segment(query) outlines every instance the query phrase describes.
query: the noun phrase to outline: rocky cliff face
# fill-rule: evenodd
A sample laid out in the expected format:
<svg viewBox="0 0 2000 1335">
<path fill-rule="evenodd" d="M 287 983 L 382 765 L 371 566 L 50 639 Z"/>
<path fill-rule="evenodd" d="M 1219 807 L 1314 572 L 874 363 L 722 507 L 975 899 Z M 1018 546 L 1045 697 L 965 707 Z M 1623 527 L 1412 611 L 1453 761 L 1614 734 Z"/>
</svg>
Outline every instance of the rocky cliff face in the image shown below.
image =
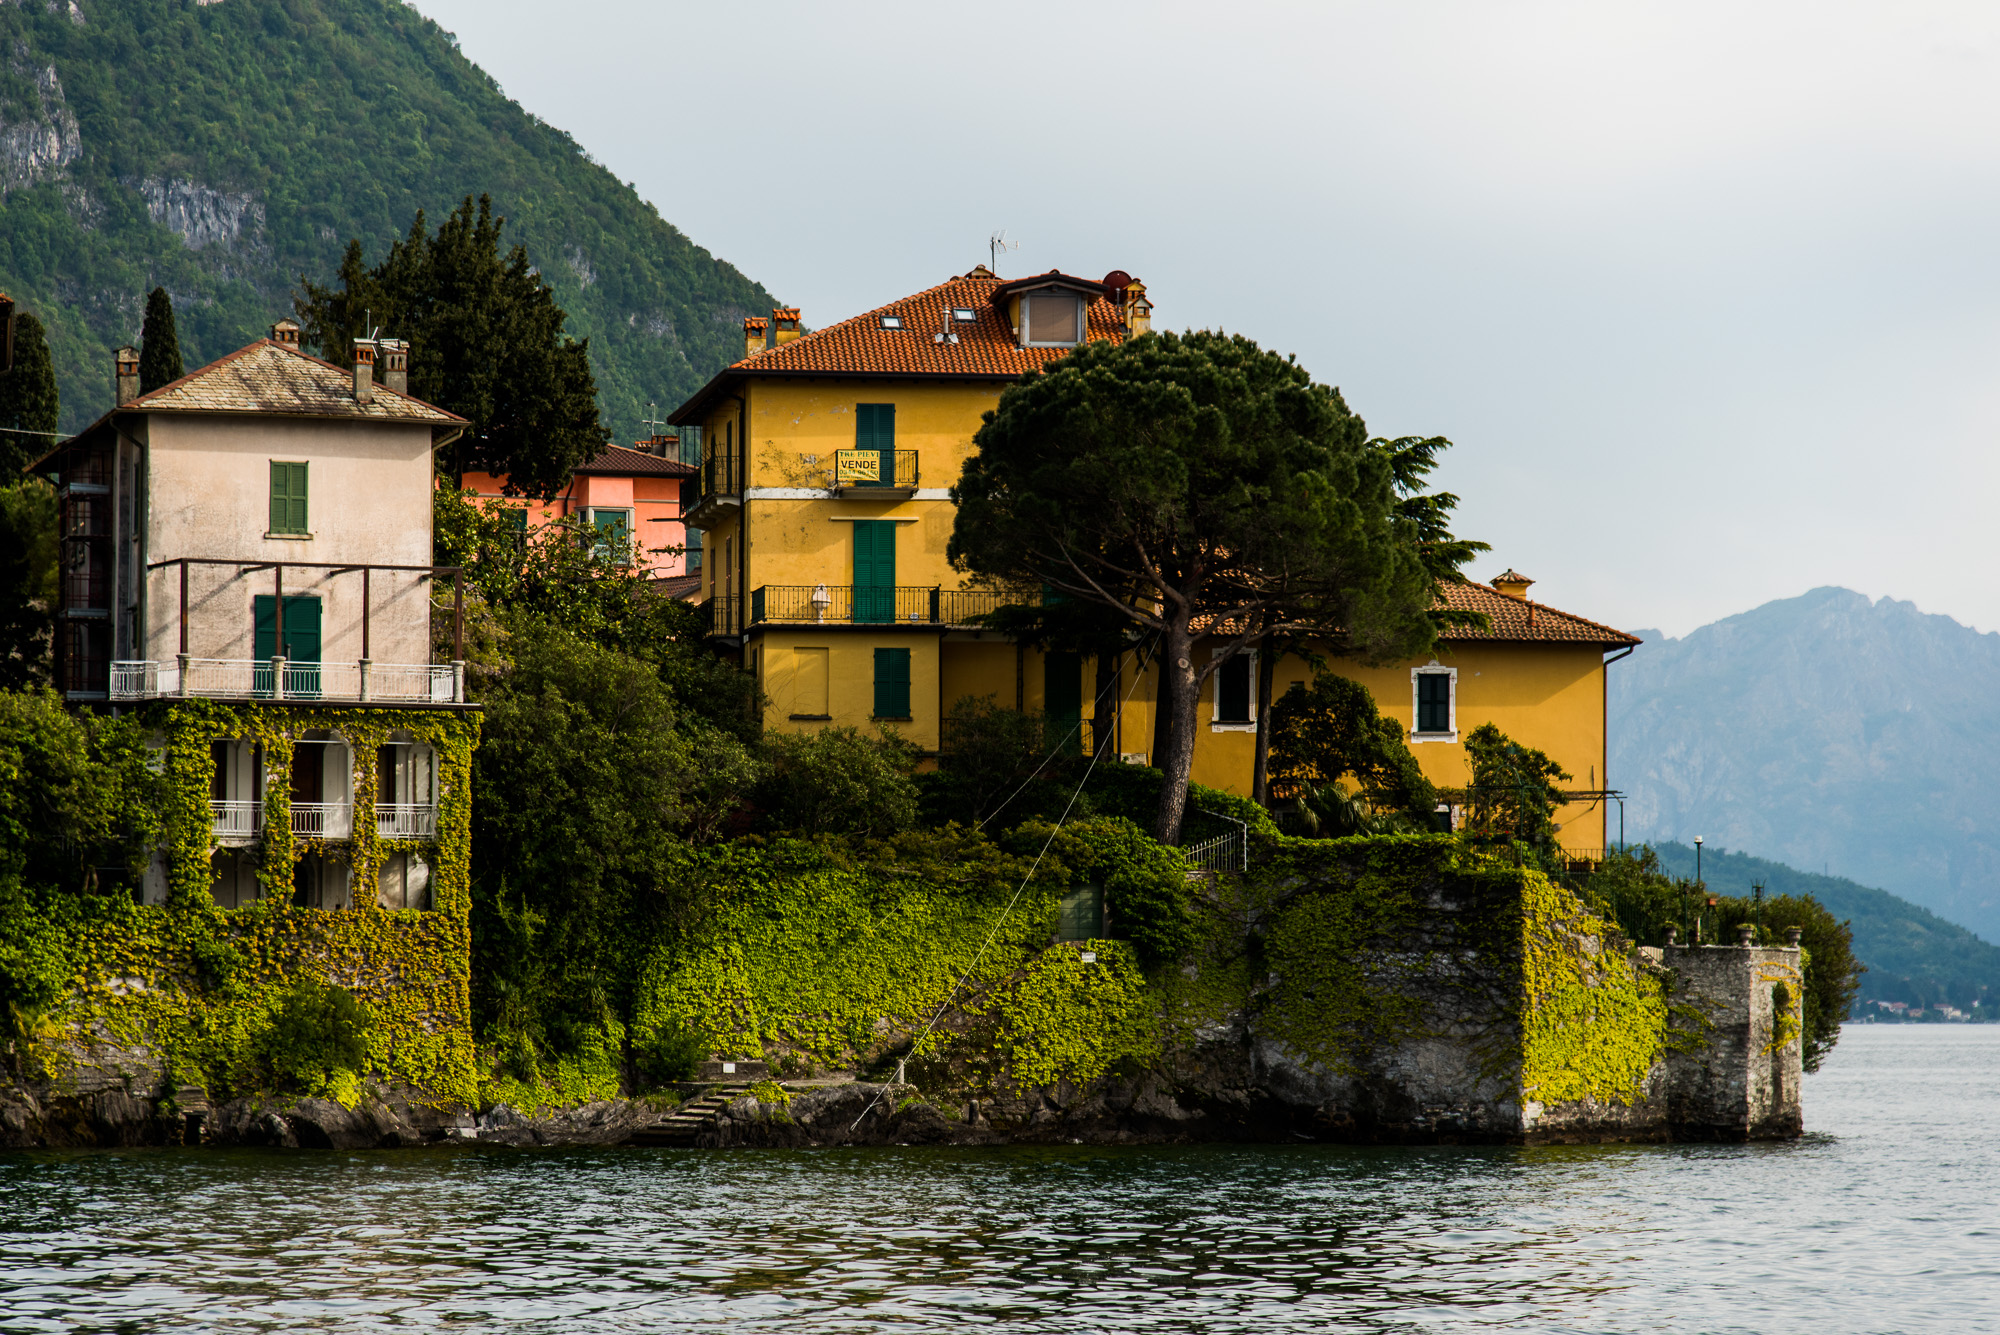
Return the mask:
<svg viewBox="0 0 2000 1335">
<path fill-rule="evenodd" d="M 1640 651 L 1611 669 L 1612 782 L 1627 793 L 1627 839 L 1706 839 L 1710 849 L 1726 847 L 1883 887 L 1993 940 L 2000 940 L 2000 749 L 2000 639 L 1889 598 L 1875 601 L 1847 589 L 1823 588 L 1708 625 L 1677 641 L 1650 634 Z"/>
</svg>

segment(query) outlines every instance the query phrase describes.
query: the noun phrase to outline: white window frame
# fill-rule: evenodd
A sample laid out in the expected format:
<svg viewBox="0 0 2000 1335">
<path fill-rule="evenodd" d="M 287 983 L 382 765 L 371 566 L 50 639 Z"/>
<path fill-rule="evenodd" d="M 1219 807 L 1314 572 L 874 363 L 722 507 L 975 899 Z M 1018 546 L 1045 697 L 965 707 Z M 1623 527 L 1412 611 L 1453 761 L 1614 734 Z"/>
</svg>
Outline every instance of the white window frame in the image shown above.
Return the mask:
<svg viewBox="0 0 2000 1335">
<path fill-rule="evenodd" d="M 1459 742 L 1456 694 L 1458 668 L 1441 666 L 1434 657 L 1429 664 L 1411 669 L 1411 724 L 1409 730 L 1409 739 L 1412 744 L 1426 742 Z M 1442 675 L 1448 678 L 1448 730 L 1443 732 L 1419 732 L 1416 727 L 1420 721 L 1419 678 L 1424 675 Z"/>
<path fill-rule="evenodd" d="M 1079 347 L 1085 342 L 1087 312 L 1082 296 L 1066 288 L 1038 289 L 1021 294 L 1020 317 L 1022 347 Z M 1032 300 L 1053 298 L 1059 296 L 1066 297 L 1076 304 L 1076 339 L 1060 341 L 1036 341 L 1029 338 L 1030 324 L 1029 304 Z"/>
<path fill-rule="evenodd" d="M 585 521 L 598 535 L 594 540 L 594 550 L 605 550 L 608 546 L 603 538 L 598 516 L 614 514 L 622 516 L 626 543 L 632 550 L 634 560 L 638 559 L 639 542 L 634 527 L 636 516 L 633 507 L 606 506 L 602 507 L 590 507 L 585 510 Z"/>
<path fill-rule="evenodd" d="M 1252 649 L 1233 656 L 1247 661 L 1250 682 L 1249 701 L 1250 721 L 1222 721 L 1220 713 L 1221 667 L 1211 674 L 1211 731 L 1216 733 L 1253 732 L 1257 731 L 1259 706 L 1257 687 L 1258 658 L 1259 650 Z"/>
</svg>

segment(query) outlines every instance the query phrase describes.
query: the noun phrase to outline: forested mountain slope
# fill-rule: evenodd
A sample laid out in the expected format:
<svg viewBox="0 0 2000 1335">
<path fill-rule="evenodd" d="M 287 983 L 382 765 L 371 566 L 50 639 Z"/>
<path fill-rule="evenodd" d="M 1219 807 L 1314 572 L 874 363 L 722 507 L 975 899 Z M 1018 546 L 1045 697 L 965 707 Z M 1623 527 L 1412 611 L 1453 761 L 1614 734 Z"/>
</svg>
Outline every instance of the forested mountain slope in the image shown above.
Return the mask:
<svg viewBox="0 0 2000 1335">
<path fill-rule="evenodd" d="M 285 313 L 300 274 L 330 282 L 348 238 L 360 237 L 372 264 L 423 208 L 434 224 L 465 195 L 488 193 L 570 314 L 570 333 L 588 338 L 607 426 L 618 439 L 636 434 L 648 400 L 668 409 L 740 352 L 740 318 L 774 304 L 761 287 L 690 241 L 569 138 L 512 103 L 436 24 L 395 0 L 29 0 L 0 6 L 0 284 L 48 324 L 69 430 L 109 406 L 111 349 L 138 336 L 145 292 L 162 284 L 175 296 L 183 354 L 190 369 L 251 339 Z M 670 118 L 669 104 L 653 89 L 634 89 L 634 114 Z"/>
<path fill-rule="evenodd" d="M 1862 980 L 1861 996 L 1866 1000 L 1878 999 L 1928 1005 L 1944 1000 L 1965 1010 L 1983 998 L 2000 998 L 2000 947 L 1897 896 L 1839 877 L 1798 870 L 1790 866 L 1711 846 L 1704 849 L 1701 865 L 1703 880 L 1714 894 L 1749 897 L 1755 884 L 1762 883 L 1767 897 L 1811 895 L 1836 917 L 1851 923 L 1855 953 L 1871 971 Z M 1674 841 L 1654 844 L 1664 870 L 1691 879 L 1696 870 L 1694 848 Z"/>
<path fill-rule="evenodd" d="M 1611 670 L 1612 782 L 1627 792 L 1627 838 L 1688 841 L 1697 833 L 1720 845 L 1886 889 L 1996 942 L 2000 939 L 2000 638 L 1888 598 L 1875 601 L 1848 589 L 1822 588 L 1704 626 L 1678 641 L 1641 631 L 1648 643 Z"/>
</svg>

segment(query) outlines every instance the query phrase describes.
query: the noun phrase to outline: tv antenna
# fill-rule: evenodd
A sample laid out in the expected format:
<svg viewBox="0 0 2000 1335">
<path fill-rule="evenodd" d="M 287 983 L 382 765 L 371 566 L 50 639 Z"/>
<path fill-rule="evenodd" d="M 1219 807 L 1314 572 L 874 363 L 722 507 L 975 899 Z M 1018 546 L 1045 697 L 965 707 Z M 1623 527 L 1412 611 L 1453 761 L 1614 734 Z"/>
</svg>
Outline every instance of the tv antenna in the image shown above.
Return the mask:
<svg viewBox="0 0 2000 1335">
<path fill-rule="evenodd" d="M 1018 250 L 1020 242 L 1007 240 L 1005 228 L 1001 228 L 993 232 L 989 238 L 989 267 L 997 274 L 997 256 L 1001 253 Z"/>
</svg>

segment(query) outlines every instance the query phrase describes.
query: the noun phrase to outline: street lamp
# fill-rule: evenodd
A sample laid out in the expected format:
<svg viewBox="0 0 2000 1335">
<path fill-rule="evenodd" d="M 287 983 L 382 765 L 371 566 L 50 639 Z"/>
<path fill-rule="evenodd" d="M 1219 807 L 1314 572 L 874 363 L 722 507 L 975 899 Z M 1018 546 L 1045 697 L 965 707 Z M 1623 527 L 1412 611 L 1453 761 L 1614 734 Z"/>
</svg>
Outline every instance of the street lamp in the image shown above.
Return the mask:
<svg viewBox="0 0 2000 1335">
<path fill-rule="evenodd" d="M 1701 864 L 1704 839 L 1702 835 L 1695 835 L 1693 841 L 1697 855 L 1697 873 L 1696 880 L 1697 884 L 1702 884 Z"/>
</svg>

